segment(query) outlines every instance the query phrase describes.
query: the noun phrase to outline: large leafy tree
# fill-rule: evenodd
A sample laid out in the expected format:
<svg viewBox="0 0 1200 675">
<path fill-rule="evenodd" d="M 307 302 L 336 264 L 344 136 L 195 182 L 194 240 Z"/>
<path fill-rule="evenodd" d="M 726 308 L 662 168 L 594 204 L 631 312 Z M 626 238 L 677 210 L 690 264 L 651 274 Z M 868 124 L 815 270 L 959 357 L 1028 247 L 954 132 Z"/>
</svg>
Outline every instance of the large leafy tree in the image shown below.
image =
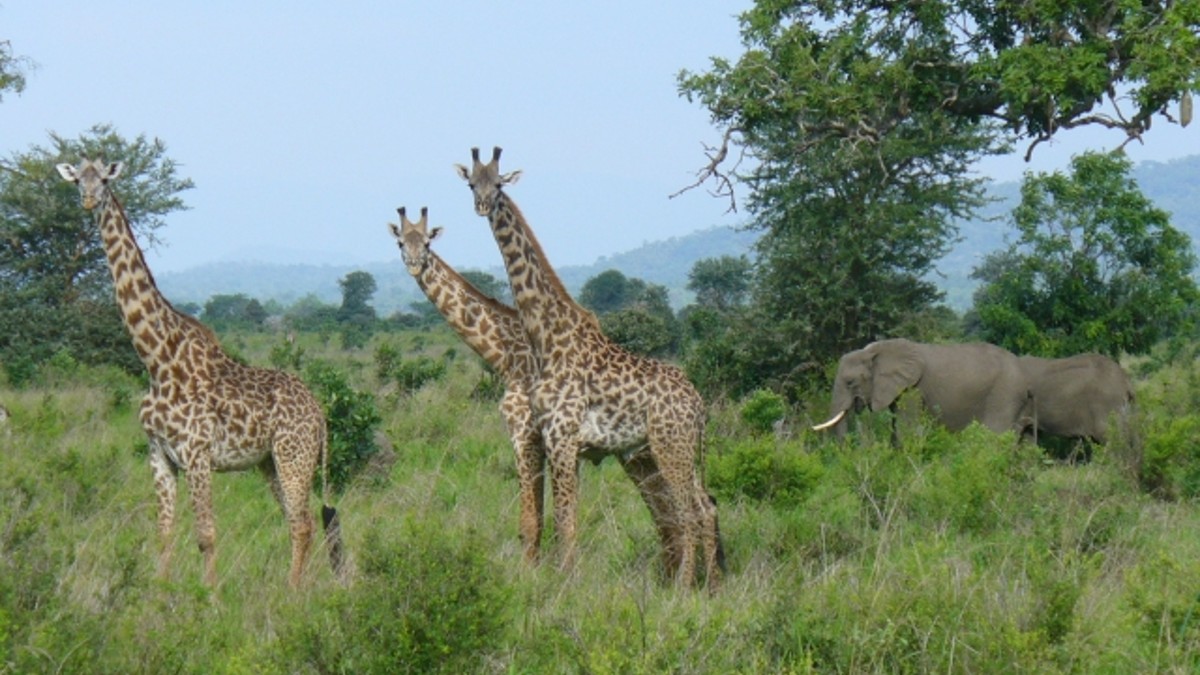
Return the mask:
<svg viewBox="0 0 1200 675">
<path fill-rule="evenodd" d="M 36 147 L 0 162 L 0 323 L 7 328 L 0 332 L 0 357 L 10 377 L 19 380 L 31 373 L 32 367 L 56 351 L 66 351 L 83 363 L 113 362 L 140 372 L 140 365 L 133 351 L 112 296 L 111 278 L 93 215 L 81 209 L 77 189 L 61 179 L 54 167 L 61 162 L 77 163 L 81 157 L 98 157 L 126 164 L 117 190 L 141 246 L 148 249 L 161 244 L 157 233 L 168 213 L 186 207 L 178 193 L 193 186 L 191 180 L 178 177 L 176 163 L 167 157 L 165 143 L 140 136 L 130 141 L 122 137 L 110 126 L 100 125 L 72 140 L 51 133 L 49 147 Z"/>
<path fill-rule="evenodd" d="M 1144 353 L 1157 341 L 1182 329 L 1199 297 L 1191 275 L 1196 262 L 1188 236 L 1171 226 L 1169 214 L 1153 206 L 1129 176 L 1131 163 L 1120 154 L 1086 153 L 1073 158 L 1069 175 L 1059 172 L 1027 175 L 1022 186 L 1020 203 L 1011 216 L 1019 238 L 1008 248 L 987 257 L 973 275 L 984 282 L 974 297 L 981 337 L 1019 352 L 1055 357 L 1095 350 L 1115 356 L 1122 352 Z"/>
<path fill-rule="evenodd" d="M 1183 112 L 1200 80 L 1199 2 L 1117 4 L 1113 2 L 1014 3 L 944 0 L 883 3 L 842 0 L 815 3 L 760 0 L 740 18 L 745 53 L 737 60 L 713 59 L 708 72 L 679 74 L 680 93 L 706 107 L 723 136 L 696 180 L 729 198 L 730 209 L 745 204 L 764 233 L 758 244 L 754 304 L 759 317 L 745 338 L 765 348 L 748 350 L 748 366 L 788 379 L 815 370 L 840 352 L 889 333 L 935 306 L 941 297 L 928 278 L 957 235 L 953 223 L 979 206 L 980 184 L 969 171 L 980 156 L 1005 151 L 1024 138 L 1030 150 L 1060 130 L 1089 123 L 1112 127 L 1128 138 L 1140 137 L 1156 114 L 1169 116 L 1176 101 Z M 734 187 L 749 187 L 748 199 L 735 200 Z"/>
</svg>

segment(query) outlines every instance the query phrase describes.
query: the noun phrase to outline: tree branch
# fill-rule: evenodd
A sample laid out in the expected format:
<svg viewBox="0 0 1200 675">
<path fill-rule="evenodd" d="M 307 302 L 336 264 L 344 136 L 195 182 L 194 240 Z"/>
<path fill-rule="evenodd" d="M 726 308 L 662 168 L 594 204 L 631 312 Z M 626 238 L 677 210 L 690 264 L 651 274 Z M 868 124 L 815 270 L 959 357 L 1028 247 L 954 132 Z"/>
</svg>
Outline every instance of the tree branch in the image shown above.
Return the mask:
<svg viewBox="0 0 1200 675">
<path fill-rule="evenodd" d="M 733 175 L 745 155 L 745 148 L 739 149 L 739 157 L 731 169 L 724 169 L 720 166 L 728 157 L 730 140 L 733 134 L 741 130 L 735 127 L 730 127 L 724 133 L 719 147 L 714 147 L 704 144 L 704 150 L 709 162 L 695 173 L 696 181 L 669 195 L 668 199 L 672 199 L 684 193 L 700 186 L 711 179 L 717 184 L 715 190 L 709 190 L 710 195 L 717 197 L 729 197 L 729 206 L 725 213 L 737 211 L 736 201 L 733 182 Z"/>
</svg>

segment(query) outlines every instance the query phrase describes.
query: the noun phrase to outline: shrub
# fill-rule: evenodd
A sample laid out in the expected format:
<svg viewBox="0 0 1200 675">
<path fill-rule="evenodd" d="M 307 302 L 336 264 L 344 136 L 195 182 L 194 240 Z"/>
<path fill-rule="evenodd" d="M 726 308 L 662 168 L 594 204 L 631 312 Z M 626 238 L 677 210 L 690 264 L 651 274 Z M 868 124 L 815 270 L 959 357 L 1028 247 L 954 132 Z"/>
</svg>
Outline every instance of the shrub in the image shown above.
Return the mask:
<svg viewBox="0 0 1200 675">
<path fill-rule="evenodd" d="M 728 451 L 711 455 L 708 460 L 706 478 L 709 487 L 719 498 L 742 499 L 772 503 L 778 506 L 792 506 L 801 503 L 819 481 L 823 473 L 823 467 L 818 459 L 792 445 L 778 446 L 771 437 L 736 442 Z"/>
<path fill-rule="evenodd" d="M 784 418 L 786 411 L 786 405 L 783 397 L 771 391 L 760 389 L 747 398 L 741 409 L 741 420 L 756 433 L 766 433 L 772 431 L 775 423 Z"/>
<path fill-rule="evenodd" d="M 1184 415 L 1167 419 L 1150 425 L 1146 430 L 1142 463 L 1141 482 L 1143 488 L 1160 497 L 1170 499 L 1187 498 L 1200 495 L 1200 415 Z"/>
<path fill-rule="evenodd" d="M 325 411 L 328 432 L 329 480 L 335 490 L 341 491 L 377 450 L 373 433 L 382 420 L 370 393 L 356 391 L 349 384 L 345 375 L 325 361 L 314 361 L 305 370 L 305 379 Z"/>
<path fill-rule="evenodd" d="M 355 588 L 341 591 L 328 598 L 318 617 L 302 616 L 283 634 L 281 650 L 287 663 L 278 664 L 281 671 L 426 673 L 482 672 L 490 650 L 503 643 L 507 626 L 506 612 L 511 594 L 495 564 L 484 554 L 474 532 L 456 538 L 437 523 L 421 523 L 408 519 L 399 538 L 386 540 L 375 530 L 370 531 L 364 543 L 361 561 L 362 576 Z"/>
</svg>

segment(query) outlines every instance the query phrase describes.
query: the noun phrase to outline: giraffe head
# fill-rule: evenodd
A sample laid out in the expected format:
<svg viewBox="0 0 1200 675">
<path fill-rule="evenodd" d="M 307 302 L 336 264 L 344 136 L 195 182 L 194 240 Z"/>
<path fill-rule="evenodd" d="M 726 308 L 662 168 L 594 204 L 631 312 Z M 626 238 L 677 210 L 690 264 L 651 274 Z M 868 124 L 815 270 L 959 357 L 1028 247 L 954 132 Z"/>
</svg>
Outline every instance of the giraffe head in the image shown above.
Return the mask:
<svg viewBox="0 0 1200 675">
<path fill-rule="evenodd" d="M 83 159 L 77 167 L 66 163 L 58 164 L 56 168 L 64 179 L 77 185 L 80 192 L 83 207 L 87 210 L 95 208 L 101 201 L 109 181 L 115 179 L 120 173 L 124 164 L 120 162 L 107 163 L 98 159 Z"/>
<path fill-rule="evenodd" d="M 491 161 L 486 164 L 480 162 L 479 148 L 472 148 L 473 167 L 469 169 L 461 164 L 455 164 L 456 171 L 468 184 L 473 193 L 477 215 L 490 216 L 498 201 L 503 186 L 516 183 L 521 174 L 520 170 L 505 174 L 500 174 L 498 161 L 502 151 L 501 147 L 494 147 Z"/>
<path fill-rule="evenodd" d="M 416 223 L 411 222 L 407 217 L 405 207 L 401 207 L 397 209 L 401 222 L 400 227 L 389 222 L 389 227 L 400 249 L 402 259 L 409 273 L 415 277 L 422 273 L 430 259 L 430 243 L 441 234 L 442 228 L 437 227 L 427 231 L 427 207 L 422 207 L 420 220 Z"/>
</svg>

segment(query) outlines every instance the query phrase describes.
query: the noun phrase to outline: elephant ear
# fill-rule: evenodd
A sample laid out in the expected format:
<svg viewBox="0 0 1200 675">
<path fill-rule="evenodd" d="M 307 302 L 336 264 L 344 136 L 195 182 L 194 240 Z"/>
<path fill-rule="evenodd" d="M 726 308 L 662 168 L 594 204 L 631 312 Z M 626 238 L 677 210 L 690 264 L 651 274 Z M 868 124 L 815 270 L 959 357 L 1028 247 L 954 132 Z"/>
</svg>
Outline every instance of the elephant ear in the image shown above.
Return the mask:
<svg viewBox="0 0 1200 675">
<path fill-rule="evenodd" d="M 885 409 L 893 403 L 902 391 L 917 384 L 922 374 L 921 365 L 914 350 L 902 345 L 888 344 L 875 355 L 870 409 L 877 411 Z"/>
</svg>

